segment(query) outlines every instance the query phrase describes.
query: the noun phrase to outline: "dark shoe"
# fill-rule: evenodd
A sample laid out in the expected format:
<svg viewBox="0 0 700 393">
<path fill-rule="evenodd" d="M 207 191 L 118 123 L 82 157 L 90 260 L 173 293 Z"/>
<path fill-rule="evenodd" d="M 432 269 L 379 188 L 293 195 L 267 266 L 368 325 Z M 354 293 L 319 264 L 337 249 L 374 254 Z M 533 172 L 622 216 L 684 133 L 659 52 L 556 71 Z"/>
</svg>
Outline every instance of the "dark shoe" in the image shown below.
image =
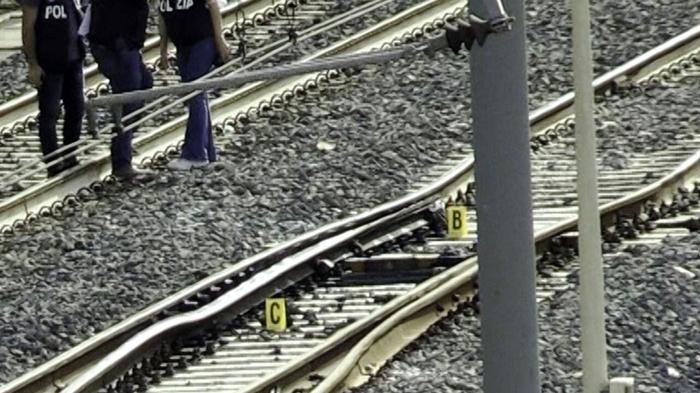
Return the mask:
<svg viewBox="0 0 700 393">
<path fill-rule="evenodd" d="M 47 178 L 52 178 L 58 175 L 62 172 L 63 172 L 63 167 L 62 163 L 59 162 L 48 167 L 47 170 Z"/>
<path fill-rule="evenodd" d="M 75 167 L 79 165 L 79 161 L 74 157 L 71 157 L 62 162 L 63 166 L 62 170 L 65 171 Z"/>
<path fill-rule="evenodd" d="M 63 172 L 72 168 L 79 165 L 78 160 L 74 157 L 72 157 L 56 163 L 48 167 L 47 171 L 48 173 L 48 179 L 56 176 Z"/>
<path fill-rule="evenodd" d="M 131 165 L 125 167 L 113 170 L 112 175 L 116 178 L 121 181 L 128 181 L 132 180 L 142 182 L 147 182 L 153 180 L 155 177 L 155 173 L 148 171 L 137 170 Z"/>
</svg>

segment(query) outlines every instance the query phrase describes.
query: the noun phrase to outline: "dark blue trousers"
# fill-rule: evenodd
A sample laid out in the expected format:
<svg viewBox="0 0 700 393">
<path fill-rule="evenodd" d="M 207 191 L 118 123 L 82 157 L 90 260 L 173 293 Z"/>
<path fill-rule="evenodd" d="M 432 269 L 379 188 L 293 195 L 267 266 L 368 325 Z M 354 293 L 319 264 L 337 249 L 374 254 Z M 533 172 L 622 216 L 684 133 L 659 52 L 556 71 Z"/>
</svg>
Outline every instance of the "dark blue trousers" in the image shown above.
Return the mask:
<svg viewBox="0 0 700 393">
<path fill-rule="evenodd" d="M 195 161 L 216 161 L 216 152 L 212 130 L 211 118 L 208 106 L 208 101 L 206 92 L 192 98 L 188 101 L 189 115 L 182 154 L 182 158 Z M 190 46 L 177 47 L 177 58 L 180 75 L 183 82 L 188 82 L 199 78 L 208 73 L 216 61 L 217 53 L 213 37 L 200 41 Z"/>
<path fill-rule="evenodd" d="M 109 79 L 113 94 L 151 88 L 153 84 L 153 79 L 151 74 L 144 64 L 139 49 L 126 49 L 118 50 L 98 45 L 92 45 L 91 50 L 101 73 Z M 112 166 L 113 170 L 118 170 L 131 165 L 133 130 L 129 130 L 112 139 L 111 148 Z M 143 102 L 124 104 L 122 112 L 123 117 L 143 107 Z M 123 127 L 129 126 L 129 122 L 124 122 Z"/>
<path fill-rule="evenodd" d="M 45 71 L 40 88 L 38 89 L 39 109 L 38 125 L 42 152 L 45 156 L 57 150 L 58 146 L 56 126 L 60 115 L 60 103 L 62 99 L 65 113 L 63 131 L 63 145 L 67 145 L 77 141 L 80 137 L 82 121 L 84 114 L 84 102 L 83 87 L 84 83 L 82 61 L 78 60 L 69 65 L 65 72 L 60 73 Z M 60 155 L 65 155 L 75 150 L 74 148 L 65 151 Z M 52 157 L 46 161 L 50 161 L 58 157 Z M 56 165 L 49 170 L 56 170 Z"/>
</svg>

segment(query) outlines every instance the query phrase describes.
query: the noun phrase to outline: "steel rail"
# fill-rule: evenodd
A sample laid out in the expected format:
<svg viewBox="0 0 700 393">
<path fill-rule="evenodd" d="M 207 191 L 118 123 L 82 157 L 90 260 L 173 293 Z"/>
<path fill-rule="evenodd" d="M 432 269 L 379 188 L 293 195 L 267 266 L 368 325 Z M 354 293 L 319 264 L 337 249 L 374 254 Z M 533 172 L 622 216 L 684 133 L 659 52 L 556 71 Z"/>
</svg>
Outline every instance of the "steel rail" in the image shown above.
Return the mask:
<svg viewBox="0 0 700 393">
<path fill-rule="evenodd" d="M 640 55 L 620 66 L 594 79 L 593 83 L 595 92 L 599 92 L 605 89 L 617 81 L 621 78 L 632 75 L 648 65 L 688 44 L 697 40 L 700 36 L 700 24 L 682 34 L 671 39 Z M 552 113 L 560 112 L 573 105 L 575 93 L 571 92 L 564 95 L 558 99 L 537 109 L 531 114 L 530 119 L 531 126 L 551 116 Z"/>
<path fill-rule="evenodd" d="M 132 331 L 143 324 L 151 321 L 153 317 L 212 287 L 216 287 L 226 280 L 252 267 L 286 257 L 291 253 L 327 239 L 338 234 L 367 224 L 384 216 L 393 214 L 421 200 L 427 205 L 439 198 L 438 193 L 471 170 L 473 163 L 467 161 L 449 171 L 442 179 L 425 189 L 379 206 L 359 214 L 321 227 L 240 262 L 205 279 L 148 308 L 124 321 L 108 329 L 102 334 L 88 340 L 17 379 L 0 389 L 0 393 L 8 393 L 31 392 L 32 384 L 45 379 L 61 379 L 51 375 L 60 371 L 62 367 L 78 358 L 87 356 L 99 350 L 106 343 Z"/>
<path fill-rule="evenodd" d="M 192 291 L 191 289 L 187 289 L 189 290 L 185 290 L 190 294 L 187 296 L 183 296 L 182 299 L 186 299 L 188 297 L 192 296 L 192 295 L 197 293 L 197 291 Z M 461 174 L 461 176 L 465 176 L 463 175 L 467 172 Z M 4 392 L 4 390 L 0 390 L 0 392 Z M 463 165 L 467 164 L 468 165 L 467 163 L 463 163 Z M 209 281 L 208 279 L 204 281 Z M 175 304 L 177 303 L 173 303 L 171 304 Z M 146 319 L 144 321 L 148 319 L 146 317 Z M 641 198 L 640 196 L 639 198 Z"/>
<path fill-rule="evenodd" d="M 407 199 L 404 199 L 380 206 L 384 211 L 380 212 L 372 210 L 319 228 L 238 263 L 195 284 L 149 307 L 129 318 L 109 328 L 14 380 L 0 388 L 0 393 L 10 393 L 31 392 L 35 391 L 34 386 L 42 381 L 56 381 L 61 380 L 78 367 L 76 363 L 83 359 L 93 359 L 98 356 L 101 349 L 131 334 L 145 324 L 152 322 L 154 318 L 195 295 L 208 289 L 219 285 L 226 280 L 253 267 L 266 264 L 273 260 L 283 258 L 292 252 L 324 239 L 335 234 L 353 227 L 364 224 L 394 209 L 400 210 Z M 449 172 L 458 178 L 469 170 L 459 167 L 457 171 L 462 170 L 462 173 Z M 356 37 L 350 41 L 357 45 L 358 38 Z M 338 46 L 344 48 L 350 44 L 346 43 Z M 392 27 L 393 22 L 386 25 Z"/>
<path fill-rule="evenodd" d="M 60 148 L 43 158 L 39 157 L 32 161 L 28 162 L 19 168 L 0 177 L 0 189 L 10 186 L 35 175 L 51 165 L 90 150 L 103 144 L 103 140 L 95 139 L 99 134 L 105 134 L 111 131 L 112 126 L 107 126 L 98 131 L 95 129 L 96 125 L 95 114 L 88 105 L 89 131 L 95 138 L 94 140 L 82 139 Z M 167 94 L 161 95 L 158 99 L 123 117 L 123 122 L 139 117 L 137 121 L 131 122 L 123 129 L 126 131 L 134 129 L 140 125 L 159 116 L 178 105 L 197 95 L 199 92 L 193 92 L 163 106 L 158 106 L 171 97 Z M 241 62 L 240 58 L 231 59 L 228 63 L 214 69 L 197 80 L 208 80 L 212 76 L 229 72 L 238 73 L 247 70 L 292 46 L 286 39 L 267 45 L 248 54 L 248 57 L 263 53 L 265 55 L 234 70 L 234 66 Z M 301 42 L 324 32 L 329 29 L 370 12 L 388 3 L 393 0 L 374 0 L 346 13 L 339 15 L 301 32 L 296 41 Z M 81 147 L 70 154 L 60 155 L 63 151 Z M 155 108 L 156 110 L 144 116 L 141 115 Z"/>
<path fill-rule="evenodd" d="M 257 304 L 266 297 L 275 293 L 313 273 L 315 259 L 326 253 L 343 246 L 371 231 L 414 212 L 425 205 L 419 204 L 419 206 L 408 206 L 406 210 L 383 216 L 376 220 L 356 228 L 351 229 L 316 244 L 276 263 L 263 272 L 257 274 L 210 303 L 196 310 L 169 318 L 148 327 L 131 338 L 92 367 L 63 389 L 61 393 L 75 393 L 90 392 L 98 389 L 110 381 L 115 372 L 130 368 L 131 364 L 138 355 L 148 353 L 158 347 L 163 339 L 189 329 L 195 329 L 214 320 L 225 319 L 227 315 L 240 314 Z M 306 273 L 298 273 L 301 268 Z"/>
<path fill-rule="evenodd" d="M 374 228 L 370 223 L 384 223 L 388 217 L 393 217 L 403 210 L 411 207 L 413 212 L 417 209 L 426 207 L 440 198 L 440 192 L 473 168 L 471 160 L 467 160 L 451 170 L 437 181 L 421 190 L 351 217 L 332 223 L 317 229 L 244 261 L 196 284 L 199 291 L 215 286 L 222 281 L 262 260 L 269 260 L 281 257 L 293 250 L 301 250 L 314 244 L 325 242 L 322 249 L 326 250 L 330 247 L 336 247 L 354 238 L 364 231 Z M 87 376 L 81 379 L 76 386 L 76 392 L 94 384 L 113 367 L 116 367 L 131 355 L 125 350 L 131 345 L 127 340 L 118 356 L 112 357 L 108 362 L 99 364 L 99 369 L 95 369 L 88 372 L 92 377 Z M 139 335 L 135 342 L 139 345 L 143 345 L 171 332 L 178 325 L 171 322 L 164 322 L 150 326 L 147 335 Z M 242 298 L 242 293 L 233 298 L 223 295 L 215 310 L 232 306 Z M 203 309 L 189 312 L 191 318 L 200 318 L 198 312 L 203 312 L 208 317 L 216 314 L 208 314 L 212 309 Z M 302 255 L 309 256 L 318 255 L 319 249 L 313 249 Z M 277 273 L 283 273 L 292 267 L 284 265 Z M 299 262 L 299 258 L 287 263 L 296 266 Z M 187 292 L 190 296 L 198 291 L 193 291 L 191 287 Z M 242 290 L 249 295 L 250 286 Z M 269 277 L 260 283 L 270 283 Z M 258 290 L 263 285 L 257 285 L 253 289 Z M 185 323 L 190 319 L 178 320 Z M 357 229 L 367 227 L 363 230 Z M 7 393 L 1 390 L 0 393 Z M 173 304 L 177 304 L 170 299 Z M 69 392 L 74 390 L 65 390 Z"/>
<path fill-rule="evenodd" d="M 368 318 L 378 325 L 364 335 L 362 339 L 352 347 L 339 363 L 323 381 L 312 389 L 310 393 L 324 393 L 334 391 L 347 377 L 361 358 L 376 342 L 387 334 L 398 325 L 414 314 L 422 310 L 454 292 L 459 288 L 476 280 L 478 275 L 478 258 L 473 257 L 428 280 L 405 295 L 393 300 L 395 304 L 388 305 L 379 309 L 376 314 Z M 387 307 L 397 310 L 392 313 L 383 310 Z M 378 318 L 380 312 L 388 315 Z M 253 392 L 257 390 L 249 390 Z"/>
<path fill-rule="evenodd" d="M 300 370 L 312 365 L 322 357 L 326 356 L 334 350 L 359 336 L 363 337 L 352 348 L 353 353 L 344 356 L 349 356 L 356 360 L 364 354 L 369 347 L 387 332 L 407 318 L 460 287 L 475 280 L 478 272 L 477 257 L 470 257 L 464 261 L 426 280 L 405 294 L 395 298 L 369 315 L 338 331 L 310 352 L 290 363 L 277 372 L 268 376 L 248 387 L 243 393 L 254 393 L 266 391 L 274 391 L 275 387 L 280 386 L 280 381 L 291 377 Z M 341 363 L 338 367 L 345 367 Z"/>
<path fill-rule="evenodd" d="M 461 8 L 461 2 L 454 0 L 427 0 L 395 16 L 376 25 L 328 47 L 313 55 L 306 57 L 309 60 L 338 53 L 349 52 L 356 50 L 364 50 L 368 47 L 381 45 L 387 42 L 386 33 L 391 29 L 396 29 L 405 33 L 407 24 L 411 29 L 415 25 L 421 26 L 419 20 L 425 15 L 432 15 L 437 18 L 439 13 L 450 14 L 456 9 Z M 74 189 L 77 183 L 84 178 L 94 178 L 107 171 L 108 155 L 103 154 L 75 170 L 24 191 L 8 200 L 0 202 L 0 214 L 6 212 L 14 216 L 25 215 L 38 208 L 35 200 L 52 200 L 56 194 L 49 195 L 49 191 L 63 189 Z M 302 78 L 294 80 L 285 80 L 281 83 L 259 82 L 250 84 L 245 87 L 212 102 L 212 107 L 223 111 L 222 106 L 240 105 L 252 108 L 253 104 L 244 103 L 243 99 L 254 95 L 263 96 L 267 95 L 264 104 L 270 101 L 274 105 L 275 95 L 270 98 L 270 89 L 277 91 L 292 92 L 299 88 L 305 88 L 308 81 Z M 163 140 L 169 136 L 181 125 L 186 121 L 186 116 L 180 116 L 174 120 L 161 126 L 138 138 L 134 143 L 135 148 L 157 144 L 161 145 Z M 378 34 L 381 38 L 377 39 Z"/>
<path fill-rule="evenodd" d="M 679 187 L 687 185 L 692 181 L 700 177 L 700 150 L 686 160 L 673 171 L 660 179 L 637 191 L 624 197 L 600 206 L 600 211 L 602 222 L 610 222 L 614 215 L 619 212 L 625 210 L 632 211 L 641 209 L 645 202 L 656 199 L 665 199 Z M 569 219 L 562 222 L 543 231 L 538 235 L 542 238 L 549 238 L 568 231 L 576 227 L 577 219 Z"/>
<path fill-rule="evenodd" d="M 425 46 L 413 45 L 386 50 L 381 53 L 376 53 L 340 56 L 319 60 L 302 62 L 281 66 L 235 74 L 231 76 L 180 84 L 175 86 L 136 91 L 94 98 L 88 100 L 88 111 L 94 118 L 96 106 L 111 106 L 144 100 L 148 101 L 171 95 L 186 95 L 182 100 L 190 98 L 199 91 L 234 88 L 252 82 L 281 78 L 336 68 L 348 68 L 370 64 L 380 64 L 392 61 L 420 52 L 433 52 L 447 47 L 444 36 L 432 38 Z M 594 80 L 594 87 L 596 91 L 607 88 L 621 77 L 631 75 L 650 63 L 697 39 L 700 35 L 700 25 L 660 45 Z M 574 93 L 570 92 L 553 102 L 533 112 L 530 117 L 531 126 L 572 105 L 574 100 Z M 220 71 L 206 74 L 203 79 Z M 137 114 L 130 114 L 124 120 L 134 116 Z M 171 108 L 172 104 L 163 109 Z M 129 126 L 135 127 L 136 123 Z"/>
<path fill-rule="evenodd" d="M 432 299 L 440 298 L 455 288 L 471 280 L 476 276 L 476 272 L 470 270 L 468 274 L 463 275 L 457 279 L 451 280 L 449 286 L 439 286 L 431 294 L 416 301 L 383 321 L 377 329 L 369 334 L 352 349 L 349 356 L 344 359 L 340 366 L 336 368 L 330 379 L 323 382 L 315 391 L 330 391 L 349 373 L 361 356 L 370 347 L 372 342 L 387 333 L 394 326 L 412 313 L 427 306 Z M 700 151 L 690 158 L 673 172 L 656 182 L 631 195 L 601 206 L 600 211 L 601 215 L 612 214 L 631 205 L 639 205 L 659 194 L 686 182 L 691 173 L 700 171 Z M 540 242 L 546 241 L 557 235 L 575 228 L 577 223 L 577 218 L 566 220 L 559 224 L 535 234 L 535 241 Z M 160 331 L 157 335 L 164 336 L 167 331 Z M 76 393 L 83 390 L 68 390 L 72 393 Z M 128 353 L 121 353 L 122 358 L 126 358 Z M 308 362 L 310 357 L 305 357 L 304 361 Z M 554 114 L 559 111 L 553 111 L 550 116 Z M 415 292 L 411 292 L 411 296 L 415 296 Z M 350 331 L 343 331 L 345 335 Z M 386 314 L 381 318 L 387 318 Z M 150 339 L 155 339 L 152 335 Z"/>
<path fill-rule="evenodd" d="M 415 299 L 387 316 L 387 312 L 380 313 L 387 305 L 376 311 L 377 315 L 368 317 L 371 321 L 363 321 L 365 325 L 375 322 L 377 326 L 369 332 L 365 331 L 363 338 L 356 343 L 323 381 L 311 391 L 317 393 L 335 391 L 349 376 L 353 369 L 374 344 L 411 316 L 431 305 L 457 289 L 475 280 L 478 273 L 477 257 L 462 263 L 445 272 L 466 270 L 466 273 L 459 276 L 442 278 L 440 285 L 428 291 L 416 288 L 408 294 L 394 300 L 398 302 L 407 303 L 403 298 L 408 296 Z M 599 213 L 602 218 L 632 208 L 636 208 L 651 200 L 655 201 L 662 200 L 668 195 L 673 193 L 680 187 L 700 178 L 700 152 L 697 152 L 664 177 L 629 195 L 599 206 Z M 576 229 L 578 220 L 574 218 L 562 222 L 549 228 L 535 232 L 534 241 L 541 244 L 549 241 L 556 236 Z M 269 377 L 245 391 L 249 393 L 271 388 L 280 380 L 288 376 L 304 365 L 296 362 L 277 374 Z M 331 349 L 324 345 L 321 351 L 315 350 L 304 357 L 303 362 L 308 364 Z M 355 332 L 343 331 L 344 335 L 349 336 Z M 415 291 L 421 295 L 416 299 Z M 432 278 L 437 280 L 439 276 Z"/>
<path fill-rule="evenodd" d="M 458 288 L 465 286 L 475 279 L 477 272 L 455 278 L 445 278 L 440 281 L 442 285 L 429 291 L 419 287 L 394 300 L 402 305 L 398 307 L 392 304 L 388 304 L 378 309 L 371 315 L 337 332 L 325 342 L 310 352 L 290 363 L 274 374 L 269 375 L 246 389 L 244 393 L 251 393 L 273 389 L 286 385 L 281 381 L 287 381 L 302 370 L 307 369 L 312 365 L 319 367 L 318 362 L 334 349 L 359 336 L 363 337 L 342 355 L 342 360 L 332 366 L 331 374 L 312 392 L 334 391 L 350 374 L 359 364 L 361 359 L 375 343 L 413 315 L 424 309 Z M 600 205 L 599 212 L 604 222 L 612 222 L 612 217 L 622 211 L 634 210 L 639 211 L 646 202 L 668 199 L 680 186 L 687 186 L 700 177 L 700 152 L 697 152 L 662 178 L 634 192 L 612 202 Z M 671 53 L 667 44 L 663 44 L 653 50 L 654 56 L 641 55 L 620 67 L 626 72 L 610 71 L 607 78 L 598 78 L 612 84 L 618 77 L 611 78 L 610 75 L 625 75 L 630 72 L 636 72 L 662 57 Z M 576 229 L 578 221 L 575 217 L 535 232 L 534 241 L 542 248 L 554 237 Z M 532 113 L 530 117 L 532 124 L 545 120 L 567 109 L 568 105 L 557 104 L 545 106 L 546 111 L 540 110 Z M 677 49 L 698 38 L 697 28 L 669 41 Z M 477 260 L 473 258 L 447 271 L 476 268 Z M 421 295 L 410 304 L 408 299 L 417 295 Z M 430 280 L 440 280 L 439 275 Z M 369 326 L 375 326 L 374 330 L 368 330 Z M 695 38 L 688 40 L 689 36 Z M 561 99 L 555 102 L 565 101 Z"/>
<path fill-rule="evenodd" d="M 446 286 L 440 286 L 429 295 L 425 292 L 421 292 L 425 297 L 402 309 L 379 325 L 378 330 L 366 335 L 335 370 L 331 375 L 329 379 L 324 381 L 315 391 L 329 391 L 345 378 L 354 365 L 370 346 L 372 342 L 385 334 L 394 326 L 411 314 L 422 309 L 429 304 L 430 300 L 440 298 L 453 289 L 465 284 L 476 276 L 476 271 L 471 271 L 468 275 L 463 275 L 458 279 L 454 279 Z M 612 214 L 631 205 L 639 205 L 655 196 L 660 192 L 679 185 L 685 182 L 691 170 L 700 171 L 700 151 L 690 158 L 673 172 L 656 182 L 633 194 L 608 204 L 601 206 L 600 211 L 601 215 Z M 134 346 L 129 347 L 129 343 L 124 344 L 121 348 L 122 352 L 115 355 L 111 360 L 107 360 L 90 373 L 94 378 L 88 377 L 76 384 L 76 390 L 70 390 L 66 392 L 75 393 L 81 392 L 83 387 L 93 386 L 101 376 L 106 375 L 110 367 L 116 367 L 117 362 L 127 360 L 134 349 L 148 341 L 155 340 L 171 332 L 177 324 L 159 328 L 154 324 L 152 331 L 141 338 L 141 342 L 136 342 Z M 538 231 L 535 235 L 535 241 L 539 243 L 548 240 L 557 235 L 574 229 L 577 224 L 577 218 L 566 220 L 543 231 Z M 471 169 L 472 161 L 465 161 L 462 165 L 469 170 L 458 174 L 460 178 Z M 265 380 L 254 388 L 269 386 L 270 380 Z M 378 309 L 377 315 L 382 314 L 382 318 L 387 318 L 386 311 L 383 307 L 380 313 Z M 229 299 L 229 306 L 242 299 L 238 298 Z M 303 363 L 307 364 L 311 360 L 311 356 L 304 356 Z M 194 316 L 201 311 L 207 313 L 204 308 L 190 313 Z M 283 369 L 286 374 L 291 373 L 295 367 Z M 200 318 L 210 318 L 214 316 L 216 311 Z M 350 332 L 344 330 L 343 334 L 348 337 Z M 324 352 L 328 350 L 328 345 L 323 345 Z M 374 321 L 377 322 L 379 317 L 374 314 Z M 410 296 L 415 296 L 415 292 L 411 291 Z M 553 111 L 550 116 L 554 115 L 557 111 Z M 302 365 L 297 361 L 297 367 Z M 364 326 L 369 322 L 363 321 Z M 477 269 L 471 265 L 470 269 Z M 404 297 L 399 301 L 406 301 Z M 449 186 L 445 185 L 443 189 Z"/>
</svg>

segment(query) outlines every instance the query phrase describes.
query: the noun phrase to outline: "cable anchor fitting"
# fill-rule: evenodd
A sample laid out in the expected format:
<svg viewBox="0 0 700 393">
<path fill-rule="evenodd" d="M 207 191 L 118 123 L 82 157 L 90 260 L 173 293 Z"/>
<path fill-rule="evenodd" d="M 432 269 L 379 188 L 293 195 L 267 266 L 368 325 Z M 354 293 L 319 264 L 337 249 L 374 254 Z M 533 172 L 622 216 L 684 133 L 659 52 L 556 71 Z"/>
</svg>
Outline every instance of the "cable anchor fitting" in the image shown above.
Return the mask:
<svg viewBox="0 0 700 393">
<path fill-rule="evenodd" d="M 503 7 L 501 0 L 494 0 L 492 1 L 486 1 L 486 6 L 488 17 L 484 18 L 473 13 L 468 14 L 467 20 L 461 19 L 456 19 L 456 24 L 446 24 L 446 37 L 448 46 L 457 54 L 463 45 L 470 51 L 475 41 L 482 47 L 490 34 L 510 31 L 515 20 L 512 16 L 508 15 Z"/>
</svg>

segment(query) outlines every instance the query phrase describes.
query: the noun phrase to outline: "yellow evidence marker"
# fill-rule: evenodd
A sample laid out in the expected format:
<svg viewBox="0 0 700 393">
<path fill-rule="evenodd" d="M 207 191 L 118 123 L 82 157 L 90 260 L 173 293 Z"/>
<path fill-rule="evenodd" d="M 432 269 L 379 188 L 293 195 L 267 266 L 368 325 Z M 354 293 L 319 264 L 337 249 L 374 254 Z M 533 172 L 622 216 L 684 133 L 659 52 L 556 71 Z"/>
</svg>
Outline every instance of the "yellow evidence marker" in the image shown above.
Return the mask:
<svg viewBox="0 0 700 393">
<path fill-rule="evenodd" d="M 465 205 L 461 204 L 454 204 L 448 203 L 446 207 L 446 214 L 448 238 L 453 239 L 460 239 L 464 238 L 468 235 L 467 220 L 467 209 Z"/>
<path fill-rule="evenodd" d="M 270 331 L 279 332 L 286 331 L 287 327 L 286 299 L 282 298 L 267 298 L 265 305 L 265 309 L 266 329 Z"/>
</svg>

